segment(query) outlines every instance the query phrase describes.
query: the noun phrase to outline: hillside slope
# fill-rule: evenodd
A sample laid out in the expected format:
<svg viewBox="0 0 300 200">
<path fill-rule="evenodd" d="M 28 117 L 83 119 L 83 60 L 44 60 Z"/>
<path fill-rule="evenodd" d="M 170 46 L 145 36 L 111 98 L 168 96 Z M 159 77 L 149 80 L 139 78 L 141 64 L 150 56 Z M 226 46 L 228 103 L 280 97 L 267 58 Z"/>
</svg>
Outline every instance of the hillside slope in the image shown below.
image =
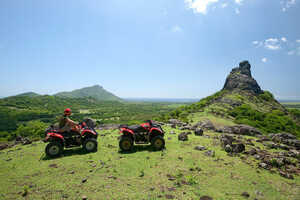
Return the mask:
<svg viewBox="0 0 300 200">
<path fill-rule="evenodd" d="M 195 118 L 195 113 L 205 113 L 205 115 L 211 115 L 227 119 L 239 124 L 246 124 L 260 129 L 263 133 L 280 132 L 290 132 L 300 137 L 300 115 L 299 111 L 295 110 L 292 111 L 288 110 L 276 100 L 270 92 L 262 90 L 256 81 L 252 76 L 251 71 L 251 66 L 247 60 L 239 64 L 239 67 L 234 68 L 227 77 L 224 86 L 222 90 L 191 105 L 181 107 L 162 117 L 159 120 L 166 121 L 172 118 L 177 118 L 186 122 L 199 121 L 199 119 Z"/>
<path fill-rule="evenodd" d="M 249 195 L 249 199 L 269 200 L 274 199 L 299 199 L 300 176 L 295 175 L 293 180 L 285 178 L 279 175 L 276 170 L 270 171 L 258 167 L 259 161 L 250 156 L 245 155 L 237 156 L 228 156 L 216 142 L 213 138 L 218 137 L 219 133 L 207 133 L 203 136 L 189 135 L 189 141 L 178 141 L 177 134 L 181 131 L 165 126 L 166 136 L 166 150 L 154 152 L 148 145 L 136 146 L 132 152 L 126 153 L 118 152 L 118 138 L 119 134 L 117 130 L 100 131 L 98 152 L 86 154 L 79 148 L 67 149 L 62 157 L 54 159 L 49 159 L 44 156 L 45 143 L 40 142 L 25 146 L 19 145 L 7 150 L 0 151 L 0 199 L 85 199 L 135 199 L 199 199 L 208 196 L 215 200 L 243 200 Z M 198 145 L 204 146 L 209 150 L 215 151 L 215 157 L 206 156 L 205 152 L 193 149 Z M 260 143 L 255 142 L 255 138 L 247 137 L 248 140 L 252 139 L 253 143 L 263 151 L 268 149 Z M 176 134 L 168 134 L 173 131 Z"/>
<path fill-rule="evenodd" d="M 41 95 L 34 92 L 25 92 L 27 93 L 22 93 L 15 96 L 20 97 L 34 97 L 39 96 Z"/>
<path fill-rule="evenodd" d="M 87 87 L 79 89 L 74 90 L 70 92 L 60 92 L 54 95 L 55 96 L 71 98 L 79 98 L 92 97 L 98 100 L 107 101 L 121 101 L 122 99 L 111 93 L 105 90 L 102 86 L 96 85 L 95 86 Z"/>
</svg>

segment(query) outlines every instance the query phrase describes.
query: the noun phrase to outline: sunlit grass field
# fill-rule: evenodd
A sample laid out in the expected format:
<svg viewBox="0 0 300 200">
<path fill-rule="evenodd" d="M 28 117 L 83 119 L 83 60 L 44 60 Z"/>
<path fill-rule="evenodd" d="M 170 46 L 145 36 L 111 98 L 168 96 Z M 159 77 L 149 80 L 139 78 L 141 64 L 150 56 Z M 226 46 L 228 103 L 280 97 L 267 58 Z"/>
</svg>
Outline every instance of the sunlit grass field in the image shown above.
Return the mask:
<svg viewBox="0 0 300 200">
<path fill-rule="evenodd" d="M 189 135 L 189 140 L 184 142 L 177 140 L 179 130 L 165 127 L 166 150 L 154 152 L 148 145 L 136 146 L 132 152 L 126 153 L 119 152 L 118 139 L 119 134 L 117 130 L 100 132 L 98 152 L 86 154 L 79 148 L 67 149 L 61 157 L 53 159 L 46 158 L 44 152 L 46 144 L 39 142 L 25 146 L 19 145 L 12 148 L 0 151 L 0 199 L 81 199 L 85 198 L 90 199 L 198 199 L 205 195 L 220 200 L 227 200 L 246 199 L 241 195 L 244 191 L 250 194 L 249 199 L 269 200 L 284 199 L 300 199 L 300 176 L 294 176 L 294 181 L 282 177 L 277 173 L 272 173 L 257 167 L 257 161 L 246 155 L 230 157 L 221 149 L 218 140 L 213 138 L 219 133 L 207 132 L 202 136 Z M 203 151 L 194 150 L 195 145 L 203 145 L 209 150 L 215 150 L 215 157 L 206 157 Z M 173 130 L 177 134 L 168 134 Z M 256 146 L 265 147 L 254 142 Z"/>
</svg>

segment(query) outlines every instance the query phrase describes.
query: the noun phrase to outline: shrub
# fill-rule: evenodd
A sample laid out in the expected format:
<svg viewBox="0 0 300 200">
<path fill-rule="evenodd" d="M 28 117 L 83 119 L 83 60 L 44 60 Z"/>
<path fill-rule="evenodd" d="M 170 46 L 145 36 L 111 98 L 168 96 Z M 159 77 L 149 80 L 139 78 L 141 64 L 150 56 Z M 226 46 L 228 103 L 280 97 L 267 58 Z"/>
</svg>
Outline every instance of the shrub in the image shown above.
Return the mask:
<svg viewBox="0 0 300 200">
<path fill-rule="evenodd" d="M 264 91 L 264 93 L 259 95 L 260 98 L 266 101 L 271 101 L 275 98 L 274 97 L 272 93 L 268 91 Z"/>
<path fill-rule="evenodd" d="M 248 105 L 244 104 L 240 106 L 233 109 L 229 114 L 235 118 L 235 122 L 241 124 L 247 124 L 251 126 L 255 127 L 261 130 L 262 132 L 267 133 L 271 133 L 271 132 L 275 133 L 284 131 L 285 132 L 289 132 L 294 134 L 298 136 L 300 136 L 300 126 L 295 123 L 289 116 L 284 114 L 282 111 L 278 110 L 274 110 L 270 113 L 263 113 L 253 109 Z"/>
<path fill-rule="evenodd" d="M 37 120 L 38 121 L 31 121 L 24 125 L 20 125 L 15 132 L 17 136 L 28 137 L 34 139 L 39 139 L 43 137 L 44 135 L 45 129 L 46 129 L 48 125 L 47 124 Z"/>
</svg>

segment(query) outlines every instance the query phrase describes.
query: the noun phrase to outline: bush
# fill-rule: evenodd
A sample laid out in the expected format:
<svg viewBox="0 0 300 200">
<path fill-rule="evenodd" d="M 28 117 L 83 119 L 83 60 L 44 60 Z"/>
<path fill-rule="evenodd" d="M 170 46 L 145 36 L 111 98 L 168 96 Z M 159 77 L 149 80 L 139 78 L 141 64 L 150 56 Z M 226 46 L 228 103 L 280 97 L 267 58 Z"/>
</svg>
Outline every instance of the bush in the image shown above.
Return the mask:
<svg viewBox="0 0 300 200">
<path fill-rule="evenodd" d="M 17 136 L 28 137 L 32 139 L 39 139 L 43 137 L 44 137 L 44 132 L 48 125 L 47 124 L 37 120 L 38 121 L 31 121 L 24 125 L 20 125 L 15 132 L 15 133 Z"/>
<path fill-rule="evenodd" d="M 264 93 L 259 95 L 260 98 L 266 101 L 271 101 L 275 98 L 274 97 L 272 93 L 268 91 L 264 91 Z"/>
<path fill-rule="evenodd" d="M 270 113 L 263 113 L 253 109 L 248 105 L 244 104 L 240 106 L 233 109 L 229 114 L 235 118 L 235 122 L 241 124 L 247 124 L 251 126 L 255 127 L 261 130 L 262 132 L 267 133 L 289 132 L 294 134 L 300 136 L 300 126 L 295 123 L 289 116 L 284 114 L 282 111 L 278 110 L 274 110 Z"/>
</svg>

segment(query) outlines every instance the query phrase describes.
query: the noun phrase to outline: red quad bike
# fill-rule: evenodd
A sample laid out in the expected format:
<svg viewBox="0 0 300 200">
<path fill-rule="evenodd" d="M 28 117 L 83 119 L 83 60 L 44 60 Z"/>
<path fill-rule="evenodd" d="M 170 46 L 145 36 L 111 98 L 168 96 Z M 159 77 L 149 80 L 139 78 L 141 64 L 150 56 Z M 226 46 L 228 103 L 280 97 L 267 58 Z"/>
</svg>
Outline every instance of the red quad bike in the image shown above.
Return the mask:
<svg viewBox="0 0 300 200">
<path fill-rule="evenodd" d="M 79 123 L 80 132 L 73 131 L 60 133 L 60 132 L 55 129 L 53 125 L 46 129 L 46 134 L 45 132 L 46 137 L 43 142 L 49 142 L 46 147 L 45 151 L 48 157 L 55 157 L 60 155 L 63 151 L 63 148 L 69 148 L 82 145 L 83 149 L 87 152 L 93 152 L 97 151 L 98 142 L 97 141 L 98 134 L 95 130 L 94 128 L 95 126 L 93 121 L 89 119 Z"/>
<path fill-rule="evenodd" d="M 119 142 L 119 146 L 122 151 L 128 151 L 132 150 L 133 146 L 134 143 L 139 144 L 147 144 L 151 143 L 151 146 L 156 150 L 160 150 L 164 148 L 165 147 L 164 132 L 160 125 L 158 124 L 153 123 L 151 120 L 147 120 L 146 122 L 140 125 L 126 126 L 128 125 L 122 125 L 119 127 L 121 135 Z"/>
</svg>

